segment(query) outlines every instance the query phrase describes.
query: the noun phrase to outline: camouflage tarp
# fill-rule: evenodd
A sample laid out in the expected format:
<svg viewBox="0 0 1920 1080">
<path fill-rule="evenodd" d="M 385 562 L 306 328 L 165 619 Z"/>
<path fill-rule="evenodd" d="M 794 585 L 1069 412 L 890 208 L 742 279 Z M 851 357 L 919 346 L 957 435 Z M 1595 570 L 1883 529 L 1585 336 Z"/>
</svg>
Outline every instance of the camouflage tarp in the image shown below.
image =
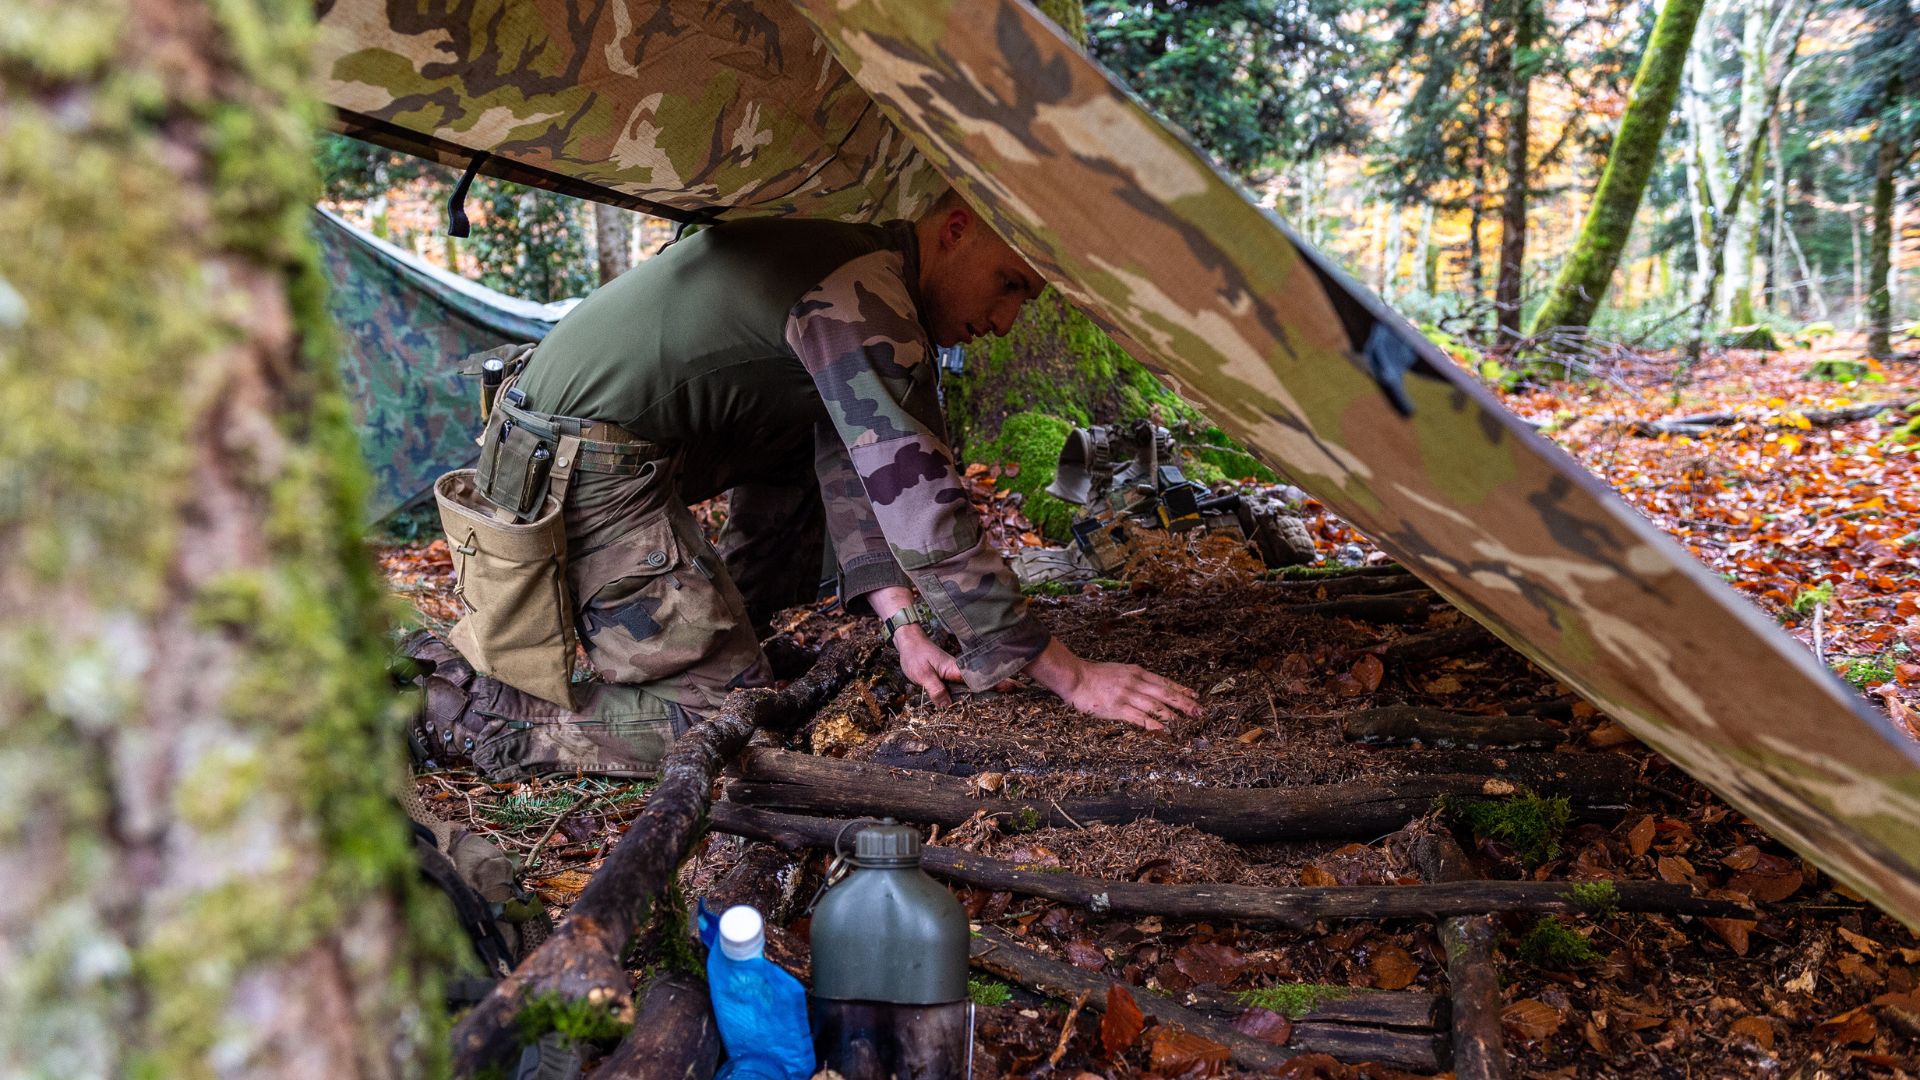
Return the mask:
<svg viewBox="0 0 1920 1080">
<path fill-rule="evenodd" d="M 384 517 L 426 491 L 441 473 L 470 463 L 477 454 L 473 441 L 478 407 L 475 381 L 455 373 L 464 357 L 502 344 L 540 340 L 572 302 L 543 305 L 504 295 L 428 264 L 402 249 L 362 232 L 323 209 L 316 211 L 313 227 L 330 287 L 329 310 L 337 329 L 343 380 L 365 456 L 374 478 L 366 510 L 369 521 Z"/>
<path fill-rule="evenodd" d="M 1805 855 L 1906 921 L 1920 927 L 1920 749 L 1765 617 L 1551 444 L 1538 437 L 1404 324 L 1256 206 L 1020 0 L 797 0 L 839 60 L 893 122 L 1048 276 L 1150 366 L 1292 480 L 1347 517 L 1444 594 Z M 503 72 L 502 43 L 416 22 L 390 33 L 377 0 L 339 0 L 323 20 L 333 33 L 363 32 L 372 49 L 414 41 L 419 77 L 396 71 L 383 86 L 416 103 L 385 115 L 470 134 L 498 114 L 516 153 L 533 138 L 519 90 L 503 96 L 496 83 L 428 86 L 428 75 L 476 68 Z M 748 26 L 747 12 L 783 27 L 792 16 L 775 0 L 723 3 L 626 0 L 581 31 L 515 39 L 506 55 L 538 58 L 526 81 L 545 86 L 616 56 L 656 55 L 661 27 L 698 25 L 707 11 Z M 680 68 L 674 81 L 624 87 L 623 99 L 700 99 L 711 81 Z M 365 74 L 335 67 L 330 92 L 334 104 L 365 110 Z M 699 136 L 720 148 L 730 128 L 711 126 L 725 108 L 702 107 L 698 130 L 673 133 L 674 146 Z M 503 6 L 538 10 L 556 28 L 570 5 L 547 0 Z M 570 155 L 591 156 L 575 126 L 553 128 Z M 494 25 L 487 3 L 464 26 Z M 566 162 L 570 176 L 589 176 L 593 162 Z M 707 74 L 731 76 L 746 51 Z M 753 171 L 752 156 L 729 159 L 729 169 Z M 329 56 L 359 55 L 335 40 Z"/>
<path fill-rule="evenodd" d="M 450 165 L 479 150 L 534 173 L 500 170 L 504 176 L 584 193 L 581 184 L 656 213 L 728 211 L 728 216 L 810 216 L 862 220 L 907 216 L 945 186 L 789 7 L 757 0 L 623 0 L 578 3 L 493 0 L 453 7 L 340 0 L 321 4 L 320 57 L 328 101 L 340 111 L 340 129 L 420 153 L 430 147 L 381 133 L 417 133 Z"/>
</svg>

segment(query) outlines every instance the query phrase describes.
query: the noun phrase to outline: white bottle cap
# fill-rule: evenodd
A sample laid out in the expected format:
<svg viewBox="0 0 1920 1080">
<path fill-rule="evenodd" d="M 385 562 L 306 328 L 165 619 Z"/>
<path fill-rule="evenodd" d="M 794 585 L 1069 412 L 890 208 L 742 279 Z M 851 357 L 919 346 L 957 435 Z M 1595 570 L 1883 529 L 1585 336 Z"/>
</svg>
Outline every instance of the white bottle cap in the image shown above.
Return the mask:
<svg viewBox="0 0 1920 1080">
<path fill-rule="evenodd" d="M 723 955 L 734 960 L 747 960 L 762 955 L 765 939 L 763 918 L 757 910 L 748 905 L 737 905 L 726 910 L 721 917 L 719 924 L 719 940 Z"/>
</svg>

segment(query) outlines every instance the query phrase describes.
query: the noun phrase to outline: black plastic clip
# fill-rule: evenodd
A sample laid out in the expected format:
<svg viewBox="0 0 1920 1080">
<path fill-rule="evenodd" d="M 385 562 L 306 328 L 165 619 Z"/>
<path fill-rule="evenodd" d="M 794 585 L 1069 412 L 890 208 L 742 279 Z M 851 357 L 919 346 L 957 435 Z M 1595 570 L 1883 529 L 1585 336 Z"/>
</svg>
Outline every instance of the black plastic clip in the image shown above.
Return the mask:
<svg viewBox="0 0 1920 1080">
<path fill-rule="evenodd" d="M 470 186 L 480 167 L 490 155 L 486 152 L 477 152 L 448 199 L 448 222 L 447 235 L 462 238 L 470 236 L 470 222 L 465 210 L 465 201 Z"/>
</svg>

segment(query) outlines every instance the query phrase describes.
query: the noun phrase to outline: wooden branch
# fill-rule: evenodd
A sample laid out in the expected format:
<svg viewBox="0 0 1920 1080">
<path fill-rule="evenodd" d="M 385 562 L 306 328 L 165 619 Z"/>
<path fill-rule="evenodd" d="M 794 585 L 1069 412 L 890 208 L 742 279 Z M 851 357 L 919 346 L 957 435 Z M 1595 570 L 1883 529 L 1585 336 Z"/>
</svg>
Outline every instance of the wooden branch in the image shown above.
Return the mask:
<svg viewBox="0 0 1920 1080">
<path fill-rule="evenodd" d="M 1416 743 L 1443 749 L 1509 748 L 1549 750 L 1566 739 L 1563 731 L 1551 723 L 1529 716 L 1482 716 L 1453 714 L 1437 709 L 1403 706 L 1367 709 L 1347 715 L 1341 727 L 1345 740 L 1372 745 L 1404 745 Z"/>
<path fill-rule="evenodd" d="M 1350 595 L 1323 601 L 1291 605 L 1286 610 L 1292 613 L 1379 623 L 1416 623 L 1426 621 L 1438 599 L 1432 592 L 1422 590 L 1417 592 L 1382 595 Z"/>
<path fill-rule="evenodd" d="M 1490 915 L 1445 918 L 1440 925 L 1440 938 L 1448 963 L 1448 975 L 1451 992 L 1452 1065 L 1458 1080 L 1505 1080 L 1507 1074 L 1502 1025 L 1502 1010 L 1497 973 L 1493 960 L 1494 922 Z M 1467 881 L 1476 877 L 1464 853 L 1450 835 L 1430 828 L 1413 836 L 1411 846 L 1415 861 L 1428 881 L 1443 883 Z"/>
<path fill-rule="evenodd" d="M 1423 885 L 1268 888 L 1223 884 L 1175 885 L 1103 880 L 1064 872 L 1058 868 L 1027 866 L 951 848 L 931 846 L 922 849 L 922 867 L 935 876 L 991 890 L 1014 892 L 1088 908 L 1095 913 L 1134 916 L 1152 915 L 1195 920 L 1224 920 L 1305 929 L 1319 919 L 1429 917 L 1508 911 L 1585 914 L 1590 908 L 1573 897 L 1571 882 L 1475 881 Z M 845 821 L 768 812 L 721 801 L 712 807 L 712 829 L 795 847 L 829 848 Z M 1728 918 L 1752 918 L 1753 910 L 1735 902 L 1695 897 L 1687 884 L 1623 881 L 1614 883 L 1613 909 Z"/>
<path fill-rule="evenodd" d="M 1402 638 L 1386 646 L 1379 654 L 1389 668 L 1471 652 L 1491 652 L 1508 648 L 1498 638 L 1477 623 L 1467 623 L 1459 626 Z"/>
<path fill-rule="evenodd" d="M 1299 597 L 1311 600 L 1326 600 L 1349 595 L 1379 595 L 1426 588 L 1424 583 L 1409 573 L 1400 572 L 1387 574 L 1371 574 L 1300 580 L 1273 581 L 1271 588 L 1282 596 Z"/>
<path fill-rule="evenodd" d="M 1518 785 L 1482 775 L 1414 775 L 1387 779 L 1284 788 L 1128 790 L 1064 799 L 1026 799 L 975 795 L 969 783 L 952 777 L 756 747 L 741 756 L 741 780 L 728 784 L 727 797 L 734 802 L 795 812 L 849 816 L 890 816 L 910 821 L 957 826 L 984 809 L 1015 829 L 1126 823 L 1147 818 L 1191 826 L 1235 842 L 1375 837 L 1390 833 L 1431 810 L 1435 799 L 1450 795 L 1511 795 Z M 1571 774 L 1533 777 L 1530 785 L 1542 795 L 1563 795 L 1582 807 L 1626 809 L 1622 790 L 1606 776 L 1599 783 Z"/>
<path fill-rule="evenodd" d="M 1295 1022 L 1296 1031 L 1304 1024 L 1398 1028 L 1417 1031 L 1437 1031 L 1446 1025 L 1448 1002 L 1446 996 L 1422 991 L 1376 991 L 1355 987 L 1349 996 L 1322 1000 Z M 1242 1013 L 1247 1006 L 1237 998 L 1223 992 L 1193 988 L 1175 996 L 1180 1003 L 1215 1016 L 1230 1018 Z"/>
<path fill-rule="evenodd" d="M 1719 427 L 1726 427 L 1745 422 L 1784 428 L 1798 427 L 1796 423 L 1784 418 L 1770 419 L 1746 416 L 1736 412 L 1715 412 L 1675 417 L 1654 421 L 1636 420 L 1631 422 L 1630 429 L 1634 435 L 1651 437 L 1666 434 L 1698 435 Z M 1812 427 L 1821 428 L 1838 426 L 1874 417 L 1883 412 L 1904 410 L 1920 402 L 1920 398 L 1901 398 L 1824 410 L 1807 411 L 1800 414 Z"/>
<path fill-rule="evenodd" d="M 850 679 L 857 665 L 853 649 L 842 647 L 827 650 L 807 675 L 782 690 L 752 689 L 733 692 L 718 711 L 677 740 L 662 761 L 659 785 L 555 932 L 455 1026 L 455 1070 L 465 1076 L 508 1059 L 519 1043 L 514 1021 L 526 1001 L 533 995 L 553 995 L 626 1013 L 631 1011 L 629 980 L 621 956 L 701 830 L 715 773 L 745 746 L 756 727 L 789 729 L 813 714 Z"/>
<path fill-rule="evenodd" d="M 1351 1028 L 1352 1034 L 1332 1033 L 1337 1045 L 1304 1046 L 1297 1037 L 1287 1046 L 1278 1046 L 1244 1035 L 1225 1022 L 1181 1006 L 1150 992 L 1137 992 L 1128 987 L 1141 1011 L 1164 1025 L 1174 1026 L 1227 1048 L 1236 1065 L 1254 1071 L 1272 1070 L 1299 1053 L 1318 1049 L 1349 1061 L 1373 1061 L 1404 1068 L 1436 1070 L 1440 1061 L 1437 1035 Z M 1103 1010 L 1113 980 L 1046 957 L 1022 945 L 997 927 L 982 926 L 971 947 L 973 965 L 1052 997 L 1072 1001 L 1084 994 L 1091 1009 Z"/>
<path fill-rule="evenodd" d="M 698 980 L 682 975 L 665 975 L 648 984 L 632 1031 L 592 1073 L 596 1080 L 710 1080 L 719 1064 L 723 1048 L 706 986 Z"/>
</svg>

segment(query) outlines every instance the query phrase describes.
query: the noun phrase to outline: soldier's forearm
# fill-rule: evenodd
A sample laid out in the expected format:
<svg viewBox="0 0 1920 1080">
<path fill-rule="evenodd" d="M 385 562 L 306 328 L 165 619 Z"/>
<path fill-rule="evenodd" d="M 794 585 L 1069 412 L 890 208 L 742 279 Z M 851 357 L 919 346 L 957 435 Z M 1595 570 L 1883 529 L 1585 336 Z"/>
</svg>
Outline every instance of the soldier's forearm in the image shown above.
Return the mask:
<svg viewBox="0 0 1920 1080">
<path fill-rule="evenodd" d="M 911 589 L 898 586 L 886 586 L 871 591 L 865 596 L 877 619 L 885 620 L 896 613 L 911 606 L 914 602 L 914 594 Z"/>
</svg>

